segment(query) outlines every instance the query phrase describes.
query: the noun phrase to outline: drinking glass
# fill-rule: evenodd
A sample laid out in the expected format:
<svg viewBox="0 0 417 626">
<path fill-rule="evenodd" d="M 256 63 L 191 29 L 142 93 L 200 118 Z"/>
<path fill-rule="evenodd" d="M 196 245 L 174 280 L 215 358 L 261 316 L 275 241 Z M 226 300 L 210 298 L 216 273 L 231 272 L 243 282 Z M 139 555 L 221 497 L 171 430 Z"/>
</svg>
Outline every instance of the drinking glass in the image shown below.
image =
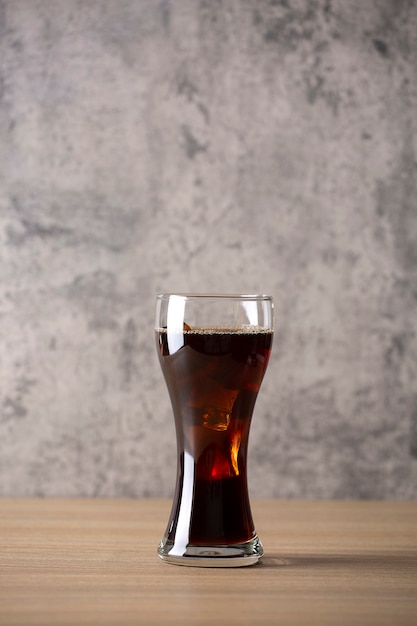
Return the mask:
<svg viewBox="0 0 417 626">
<path fill-rule="evenodd" d="M 176 293 L 157 295 L 155 331 L 159 360 L 170 396 L 175 422 L 177 446 L 177 476 L 172 508 L 166 531 L 158 549 L 159 556 L 166 562 L 182 565 L 226 567 L 253 565 L 263 556 L 263 548 L 255 529 L 249 500 L 247 480 L 247 455 L 249 431 L 256 398 L 268 363 L 273 337 L 273 302 L 269 295 L 220 295 Z"/>
</svg>

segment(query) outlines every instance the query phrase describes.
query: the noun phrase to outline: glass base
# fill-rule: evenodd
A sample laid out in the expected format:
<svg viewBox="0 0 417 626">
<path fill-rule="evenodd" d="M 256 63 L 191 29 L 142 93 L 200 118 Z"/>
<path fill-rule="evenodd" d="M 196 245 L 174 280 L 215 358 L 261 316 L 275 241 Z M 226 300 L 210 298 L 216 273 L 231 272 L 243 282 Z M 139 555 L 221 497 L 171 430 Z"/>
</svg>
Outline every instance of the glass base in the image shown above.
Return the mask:
<svg viewBox="0 0 417 626">
<path fill-rule="evenodd" d="M 171 564 L 186 566 L 205 567 L 237 567 L 254 565 L 260 560 L 264 553 L 262 544 L 256 535 L 252 540 L 244 543 L 228 545 L 215 545 L 211 546 L 193 545 L 186 545 L 183 551 L 176 548 L 173 543 L 165 539 L 162 540 L 158 550 L 159 557 L 164 561 Z"/>
</svg>

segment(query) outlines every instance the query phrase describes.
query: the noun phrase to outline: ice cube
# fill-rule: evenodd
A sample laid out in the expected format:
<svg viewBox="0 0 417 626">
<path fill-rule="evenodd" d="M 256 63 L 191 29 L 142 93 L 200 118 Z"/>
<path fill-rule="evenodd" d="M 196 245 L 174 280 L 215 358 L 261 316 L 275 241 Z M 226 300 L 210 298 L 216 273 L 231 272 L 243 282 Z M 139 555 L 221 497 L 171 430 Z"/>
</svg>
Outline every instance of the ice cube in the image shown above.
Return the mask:
<svg viewBox="0 0 417 626">
<path fill-rule="evenodd" d="M 203 419 L 203 425 L 208 428 L 219 431 L 222 431 L 227 429 L 230 422 L 230 417 L 238 392 L 237 390 L 231 389 L 225 389 L 218 386 L 213 386 L 207 399 L 210 403 L 203 407 L 203 411 L 202 415 Z"/>
<path fill-rule="evenodd" d="M 230 422 L 230 412 L 228 409 L 217 407 L 211 406 L 213 407 L 206 407 L 203 416 L 203 425 L 208 428 L 219 431 L 223 431 L 226 430 Z"/>
</svg>

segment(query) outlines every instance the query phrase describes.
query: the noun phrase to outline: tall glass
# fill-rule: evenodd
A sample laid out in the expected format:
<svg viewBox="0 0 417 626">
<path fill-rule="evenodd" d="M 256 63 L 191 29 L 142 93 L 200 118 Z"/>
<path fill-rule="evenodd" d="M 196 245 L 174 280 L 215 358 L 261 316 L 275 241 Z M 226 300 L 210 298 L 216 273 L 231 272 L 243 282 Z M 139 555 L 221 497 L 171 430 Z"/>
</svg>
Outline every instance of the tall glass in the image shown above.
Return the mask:
<svg viewBox="0 0 417 626">
<path fill-rule="evenodd" d="M 183 565 L 226 567 L 256 564 L 263 554 L 262 545 L 256 533 L 251 512 L 247 481 L 247 455 L 249 431 L 255 402 L 267 366 L 273 339 L 273 303 L 271 297 L 264 295 L 224 295 L 164 294 L 157 297 L 155 332 L 159 359 L 171 400 L 175 421 L 177 444 L 177 480 L 171 513 L 165 534 L 158 549 L 159 556 L 166 562 Z"/>
</svg>

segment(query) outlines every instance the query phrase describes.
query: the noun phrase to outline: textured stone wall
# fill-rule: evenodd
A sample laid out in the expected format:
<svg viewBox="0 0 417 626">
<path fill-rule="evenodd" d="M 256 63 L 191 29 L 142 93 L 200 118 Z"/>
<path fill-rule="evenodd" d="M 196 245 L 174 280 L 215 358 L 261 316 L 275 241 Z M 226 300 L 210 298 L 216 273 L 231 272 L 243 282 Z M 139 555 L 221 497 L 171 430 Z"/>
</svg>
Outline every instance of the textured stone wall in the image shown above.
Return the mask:
<svg viewBox="0 0 417 626">
<path fill-rule="evenodd" d="M 253 497 L 413 498 L 417 497 L 417 5 L 413 0 L 89 0 L 0 0 L 0 495 L 168 496 L 172 494 L 175 469 L 174 427 L 168 397 L 157 362 L 153 334 L 154 296 L 164 290 L 272 293 L 276 304 L 276 336 L 273 355 L 256 408 L 251 434 L 249 476 Z"/>
</svg>

